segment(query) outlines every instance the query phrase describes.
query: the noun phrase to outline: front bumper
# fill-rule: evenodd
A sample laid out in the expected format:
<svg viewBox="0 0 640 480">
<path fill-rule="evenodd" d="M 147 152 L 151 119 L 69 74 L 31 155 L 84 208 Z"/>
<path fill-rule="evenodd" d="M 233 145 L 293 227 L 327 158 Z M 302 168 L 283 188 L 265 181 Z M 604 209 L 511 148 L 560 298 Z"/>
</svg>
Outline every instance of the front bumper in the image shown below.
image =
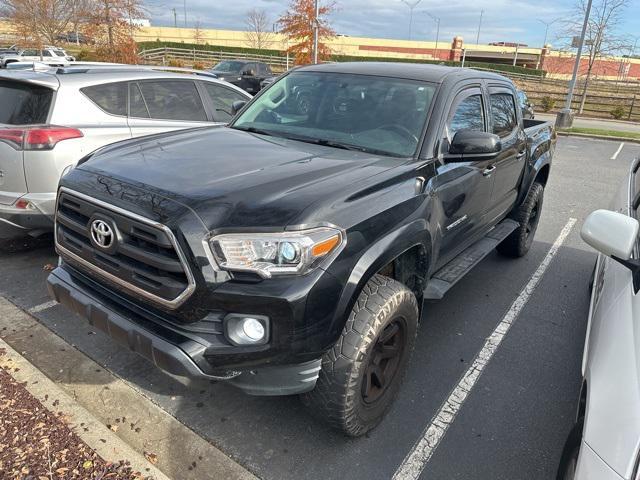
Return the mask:
<svg viewBox="0 0 640 480">
<path fill-rule="evenodd" d="M 55 201 L 56 193 L 36 194 L 27 194 L 23 195 L 4 192 L 0 192 L 0 198 L 4 200 L 10 198 L 13 200 L 12 204 L 0 204 L 0 239 L 4 239 L 20 237 L 28 235 L 36 236 L 53 230 L 54 222 Z M 15 207 L 15 202 L 19 200 L 27 200 L 32 208 L 26 209 L 22 209 Z"/>
<path fill-rule="evenodd" d="M 580 452 L 575 476 L 575 480 L 624 480 L 624 478 L 619 475 L 605 463 L 601 457 L 583 440 L 580 448 Z"/>
<path fill-rule="evenodd" d="M 193 378 L 205 378 L 227 381 L 249 394 L 260 395 L 283 395 L 304 393 L 313 389 L 320 371 L 320 358 L 297 364 L 256 366 L 248 370 L 225 369 L 219 366 L 214 368 L 207 358 L 214 341 L 213 336 L 191 325 L 182 326 L 168 323 L 159 318 L 155 322 L 134 309 L 124 308 L 122 302 L 115 301 L 113 293 L 102 292 L 92 284 L 90 279 L 84 279 L 78 275 L 71 275 L 64 267 L 58 267 L 50 275 L 47 281 L 50 294 L 56 301 L 66 306 L 121 344 L 147 359 L 160 368 L 172 374 Z M 214 315 L 208 322 L 215 331 L 216 319 Z"/>
</svg>

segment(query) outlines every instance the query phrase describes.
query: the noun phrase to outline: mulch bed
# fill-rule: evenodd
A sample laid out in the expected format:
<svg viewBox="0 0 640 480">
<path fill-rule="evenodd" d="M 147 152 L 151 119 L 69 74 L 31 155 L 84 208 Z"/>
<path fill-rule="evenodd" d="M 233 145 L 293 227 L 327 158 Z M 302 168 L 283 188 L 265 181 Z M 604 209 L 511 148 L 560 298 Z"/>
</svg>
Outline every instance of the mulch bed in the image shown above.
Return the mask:
<svg viewBox="0 0 640 480">
<path fill-rule="evenodd" d="M 90 479 L 141 479 L 145 477 L 138 472 L 133 472 L 127 462 L 109 463 L 104 460 L 71 430 L 63 415 L 55 414 L 48 410 L 6 371 L 0 367 L 0 479 L 5 480 L 13 479 L 30 480 Z M 55 406 L 57 399 L 50 399 Z M 0 348 L 0 357 L 4 352 Z"/>
</svg>

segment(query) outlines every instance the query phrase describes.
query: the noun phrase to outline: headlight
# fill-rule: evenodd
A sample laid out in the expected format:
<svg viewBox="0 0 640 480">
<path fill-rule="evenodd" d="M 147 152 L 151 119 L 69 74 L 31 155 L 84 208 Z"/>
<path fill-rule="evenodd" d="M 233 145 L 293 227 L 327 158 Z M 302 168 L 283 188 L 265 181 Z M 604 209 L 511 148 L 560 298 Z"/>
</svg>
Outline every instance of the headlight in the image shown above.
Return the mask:
<svg viewBox="0 0 640 480">
<path fill-rule="evenodd" d="M 269 278 L 274 275 L 297 274 L 305 274 L 330 258 L 334 258 L 344 246 L 346 239 L 342 231 L 336 228 L 324 227 L 296 232 L 241 234 L 222 234 L 213 237 L 208 241 L 214 257 L 219 267 L 225 270 L 241 272 L 253 272 L 265 278 Z"/>
</svg>

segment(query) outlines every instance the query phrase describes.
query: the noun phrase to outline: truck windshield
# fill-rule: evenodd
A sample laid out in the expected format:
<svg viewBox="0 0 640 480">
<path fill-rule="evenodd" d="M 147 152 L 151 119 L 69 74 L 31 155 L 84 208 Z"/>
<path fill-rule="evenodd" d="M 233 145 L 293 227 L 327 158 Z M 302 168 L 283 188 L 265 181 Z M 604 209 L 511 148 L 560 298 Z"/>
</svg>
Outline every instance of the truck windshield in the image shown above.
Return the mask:
<svg viewBox="0 0 640 480">
<path fill-rule="evenodd" d="M 210 70 L 214 72 L 231 73 L 240 72 L 242 68 L 245 64 L 244 62 L 236 61 L 224 61 L 219 63 Z"/>
<path fill-rule="evenodd" d="M 387 77 L 323 72 L 294 72 L 282 78 L 256 99 L 251 104 L 232 124 L 233 128 L 341 148 L 359 150 L 367 152 L 400 157 L 408 157 L 415 154 L 436 88 L 434 84 L 424 82 Z"/>
</svg>

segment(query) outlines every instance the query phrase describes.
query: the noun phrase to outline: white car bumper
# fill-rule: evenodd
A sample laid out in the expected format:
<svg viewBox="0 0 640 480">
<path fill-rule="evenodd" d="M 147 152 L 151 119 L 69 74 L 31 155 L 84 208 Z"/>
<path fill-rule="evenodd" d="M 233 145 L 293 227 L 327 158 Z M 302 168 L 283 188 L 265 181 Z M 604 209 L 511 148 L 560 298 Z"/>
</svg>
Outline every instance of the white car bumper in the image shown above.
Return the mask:
<svg viewBox="0 0 640 480">
<path fill-rule="evenodd" d="M 575 480 L 626 480 L 620 476 L 604 462 L 588 444 L 583 439 L 581 446 L 575 478 Z"/>
</svg>

